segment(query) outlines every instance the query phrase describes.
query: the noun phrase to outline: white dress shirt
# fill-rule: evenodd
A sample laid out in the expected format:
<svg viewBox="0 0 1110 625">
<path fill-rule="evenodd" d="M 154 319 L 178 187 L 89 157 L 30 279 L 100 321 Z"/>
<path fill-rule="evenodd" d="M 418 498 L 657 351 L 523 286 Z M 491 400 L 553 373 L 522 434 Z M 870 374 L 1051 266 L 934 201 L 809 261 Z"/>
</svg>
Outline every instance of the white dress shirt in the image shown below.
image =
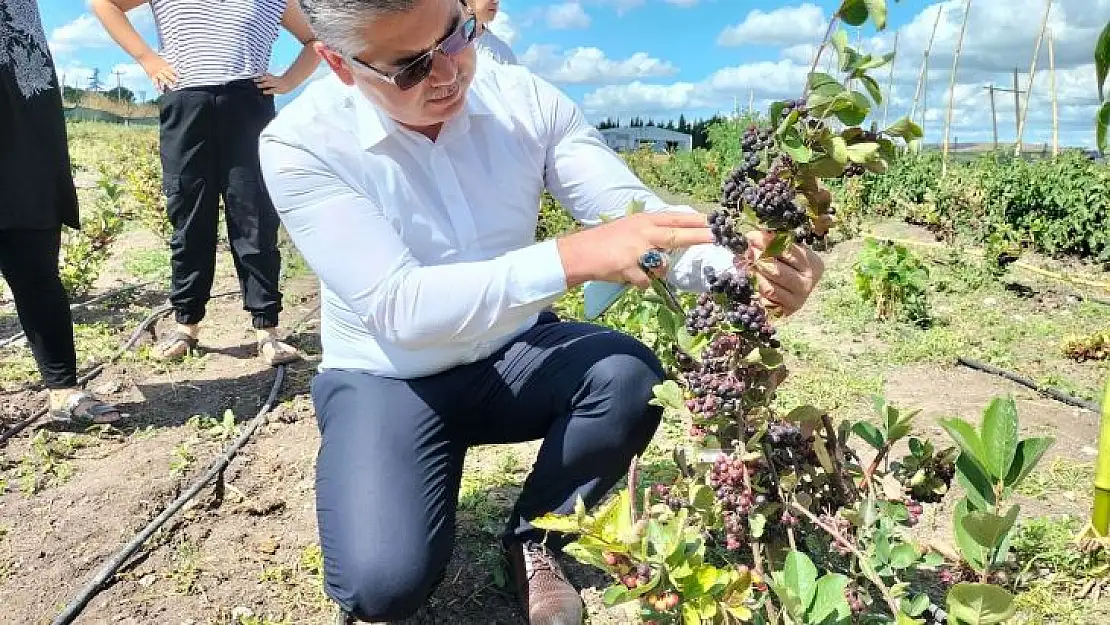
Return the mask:
<svg viewBox="0 0 1110 625">
<path fill-rule="evenodd" d="M 397 124 L 362 94 L 331 76 L 316 81 L 282 110 L 260 137 L 260 154 L 263 176 L 280 218 L 321 285 L 323 368 L 355 369 L 395 378 L 421 377 L 487 357 L 534 324 L 539 313 L 566 292 L 566 280 L 555 241 L 534 241 L 541 194 L 545 187 L 582 225 L 598 225 L 604 217 L 621 217 L 632 200 L 642 200 L 649 211 L 694 209 L 669 206 L 643 185 L 586 120 L 573 100 L 523 67 L 479 62 L 464 108 L 444 125 L 436 142 Z M 703 265 L 723 270 L 733 259 L 725 248 L 703 244 L 676 256 L 667 279 L 679 289 L 704 291 Z"/>
<path fill-rule="evenodd" d="M 483 55 L 500 63 L 505 64 L 515 65 L 519 64 L 517 57 L 507 42 L 503 40 L 486 27 L 480 36 L 476 39 L 474 44 L 479 55 Z"/>
</svg>

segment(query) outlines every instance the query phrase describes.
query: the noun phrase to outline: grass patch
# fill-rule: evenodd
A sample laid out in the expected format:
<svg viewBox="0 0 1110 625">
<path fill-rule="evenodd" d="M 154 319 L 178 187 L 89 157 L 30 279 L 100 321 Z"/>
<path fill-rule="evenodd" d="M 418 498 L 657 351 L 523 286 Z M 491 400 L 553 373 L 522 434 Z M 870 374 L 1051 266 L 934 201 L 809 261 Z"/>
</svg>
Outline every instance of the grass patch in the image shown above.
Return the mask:
<svg viewBox="0 0 1110 625">
<path fill-rule="evenodd" d="M 170 261 L 170 253 L 168 249 L 160 248 L 156 249 L 136 249 L 126 250 L 123 255 L 123 266 L 128 273 L 144 281 L 168 280 L 171 272 Z"/>
<path fill-rule="evenodd" d="M 1105 551 L 1081 552 L 1072 541 L 1083 525 L 1080 519 L 1068 516 L 1049 516 L 1024 520 L 1013 540 L 1013 550 L 1016 561 L 1021 567 L 1014 585 L 1022 589 L 1016 600 L 1019 612 L 1016 622 L 1034 625 L 1088 625 L 1092 623 L 1105 622 L 1110 618 L 1110 604 L 1081 598 L 1076 595 L 1092 580 L 1104 579 L 1110 568 L 1110 559 Z"/>
<path fill-rule="evenodd" d="M 1044 499 L 1051 494 L 1053 498 L 1060 496 L 1075 498 L 1081 497 L 1087 497 L 1094 477 L 1094 469 L 1091 463 L 1081 463 L 1063 458 L 1057 458 L 1046 467 L 1039 468 L 1029 475 L 1017 488 L 1018 493 L 1031 498 Z"/>
</svg>

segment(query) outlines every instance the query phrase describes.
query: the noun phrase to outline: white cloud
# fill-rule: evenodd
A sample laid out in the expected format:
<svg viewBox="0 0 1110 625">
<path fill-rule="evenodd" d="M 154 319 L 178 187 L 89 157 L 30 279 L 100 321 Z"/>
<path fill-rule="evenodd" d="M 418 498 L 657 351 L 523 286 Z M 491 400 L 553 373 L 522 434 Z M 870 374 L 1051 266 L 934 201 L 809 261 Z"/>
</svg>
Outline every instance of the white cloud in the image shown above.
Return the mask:
<svg viewBox="0 0 1110 625">
<path fill-rule="evenodd" d="M 669 62 L 652 57 L 643 52 L 638 52 L 625 59 L 619 60 L 609 59 L 602 50 L 594 47 L 580 47 L 565 51 L 554 45 L 531 45 L 521 57 L 521 62 L 539 75 L 553 82 L 563 84 L 609 84 L 625 82 L 642 78 L 674 76 L 678 70 Z"/>
<path fill-rule="evenodd" d="M 730 113 L 736 103 L 745 109 L 751 95 L 757 109 L 765 109 L 771 100 L 799 95 L 821 31 L 814 38 L 780 43 L 780 60 L 745 63 L 712 71 L 701 80 L 652 85 L 643 80 L 623 85 L 604 85 L 583 97 L 584 109 L 593 116 L 621 115 L 666 116 Z M 961 141 L 991 141 L 992 125 L 987 83 L 1010 88 L 1014 67 L 1018 69 L 1021 88 L 1029 86 L 1028 70 L 1045 5 L 1044 0 L 977 0 L 973 5 L 957 76 L 951 135 Z M 1055 0 L 1048 24 L 1054 33 L 1060 138 L 1065 145 L 1093 145 L 1093 118 L 1097 102 L 1092 53 L 1103 20 L 1091 19 L 1091 15 L 1110 15 L 1110 0 Z M 948 97 L 948 85 L 956 39 L 961 25 L 963 0 L 948 0 L 925 7 L 899 31 L 898 49 L 888 113 L 888 122 L 910 113 L 922 58 L 938 9 L 943 11 L 930 58 L 927 92 L 917 112 L 925 108 L 926 141 L 940 142 Z M 1052 139 L 1047 44 L 1042 44 L 1023 140 L 1036 145 Z M 1000 142 L 1011 142 L 1016 135 L 1013 94 L 996 92 L 996 111 Z M 893 31 L 864 37 L 861 46 L 866 52 L 885 52 L 893 48 Z M 886 91 L 888 81 L 888 67 L 871 72 Z M 827 50 L 820 64 L 823 70 L 836 57 Z M 811 21 L 811 34 L 820 29 L 820 20 Z M 874 108 L 875 118 L 881 122 L 883 106 Z M 775 38 L 769 25 L 763 35 Z"/>
<path fill-rule="evenodd" d="M 801 5 L 780 8 L 767 12 L 757 9 L 751 11 L 741 23 L 725 28 L 718 37 L 718 44 L 728 46 L 757 45 L 769 45 L 788 46 L 796 44 L 811 43 L 817 40 L 823 35 L 828 23 L 821 7 L 807 2 Z"/>
<path fill-rule="evenodd" d="M 100 22 L 91 13 L 84 13 L 72 21 L 52 30 L 49 37 L 48 44 L 55 57 L 71 54 L 84 49 L 88 49 L 112 47 L 116 45 Z M 131 21 L 148 42 L 153 42 L 157 39 L 147 38 L 154 35 L 154 19 L 148 4 L 144 4 L 127 14 Z"/>
<path fill-rule="evenodd" d="M 488 28 L 495 34 L 509 45 L 512 46 L 518 36 L 518 30 L 508 14 L 503 11 L 499 11 L 492 22 L 488 23 Z"/>
<path fill-rule="evenodd" d="M 585 12 L 581 4 L 576 0 L 566 2 L 551 6 L 546 10 L 546 15 L 548 26 L 553 29 L 563 29 L 586 28 L 590 25 L 590 18 Z"/>
</svg>

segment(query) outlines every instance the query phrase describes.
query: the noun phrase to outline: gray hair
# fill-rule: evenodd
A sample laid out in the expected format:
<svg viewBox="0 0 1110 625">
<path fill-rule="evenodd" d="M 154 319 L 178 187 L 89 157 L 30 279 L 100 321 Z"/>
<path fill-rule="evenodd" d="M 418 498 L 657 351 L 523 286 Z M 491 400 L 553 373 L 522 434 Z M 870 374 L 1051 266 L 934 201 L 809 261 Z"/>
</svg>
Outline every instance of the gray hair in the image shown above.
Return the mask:
<svg viewBox="0 0 1110 625">
<path fill-rule="evenodd" d="M 299 0 L 300 5 L 308 20 L 315 34 L 322 42 L 339 51 L 348 54 L 355 54 L 365 47 L 367 42 L 359 30 L 369 18 L 404 12 L 413 8 L 419 0 Z"/>
</svg>

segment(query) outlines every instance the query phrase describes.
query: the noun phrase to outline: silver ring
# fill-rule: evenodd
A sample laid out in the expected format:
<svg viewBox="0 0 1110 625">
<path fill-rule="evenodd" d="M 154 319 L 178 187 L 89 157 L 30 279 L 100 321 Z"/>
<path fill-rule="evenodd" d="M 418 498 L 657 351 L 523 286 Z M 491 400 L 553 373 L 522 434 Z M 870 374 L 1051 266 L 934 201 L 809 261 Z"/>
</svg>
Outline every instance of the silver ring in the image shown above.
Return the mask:
<svg viewBox="0 0 1110 625">
<path fill-rule="evenodd" d="M 662 267 L 666 262 L 666 257 L 663 249 L 657 248 L 653 248 L 643 253 L 639 259 L 639 265 L 643 271 L 649 274 Z"/>
</svg>

